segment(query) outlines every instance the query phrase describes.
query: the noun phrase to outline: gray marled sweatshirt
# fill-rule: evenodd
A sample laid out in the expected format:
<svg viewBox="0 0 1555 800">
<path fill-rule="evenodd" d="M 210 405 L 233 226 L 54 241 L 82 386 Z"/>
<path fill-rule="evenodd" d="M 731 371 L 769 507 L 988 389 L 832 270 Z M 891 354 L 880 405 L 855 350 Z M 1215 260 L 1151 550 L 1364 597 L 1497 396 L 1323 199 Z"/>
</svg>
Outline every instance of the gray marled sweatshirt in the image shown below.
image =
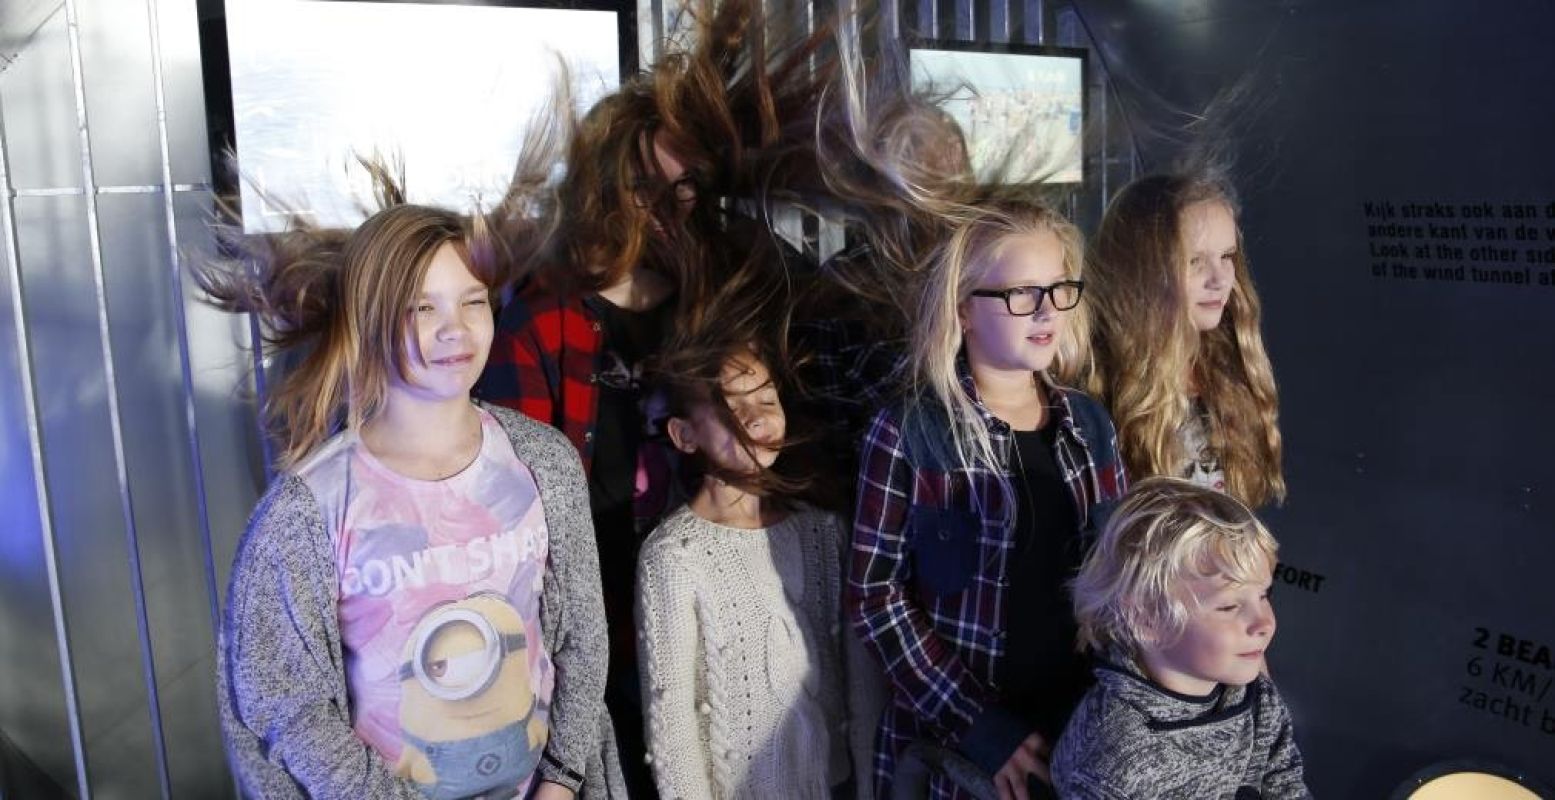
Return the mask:
<svg viewBox="0 0 1555 800">
<path fill-rule="evenodd" d="M 341 582 L 331 536 L 313 493 L 296 474 L 280 474 L 260 501 L 239 544 L 231 576 L 218 663 L 218 701 L 229 758 L 246 794 L 256 798 L 420 798 L 415 784 L 395 776 L 380 756 L 353 732 L 338 611 Z M 556 679 L 550 706 L 550 734 L 537 770 L 540 779 L 561 784 L 590 797 L 625 796 L 603 699 L 607 652 L 597 558 L 585 480 L 576 451 L 559 432 L 506 409 L 486 407 L 504 428 L 516 456 L 530 469 L 541 494 L 549 548 L 540 601 L 540 620 Z"/>
<path fill-rule="evenodd" d="M 1223 798 L 1239 800 L 1306 798 L 1311 796 L 1304 783 L 1302 761 L 1293 736 L 1290 716 L 1269 678 L 1261 676 L 1248 686 L 1221 686 L 1204 698 L 1173 693 L 1149 680 L 1132 668 L 1102 663 L 1095 671 L 1098 682 L 1084 697 L 1056 746 L 1051 769 L 1059 797 L 1104 800 L 1147 798 Z"/>
</svg>

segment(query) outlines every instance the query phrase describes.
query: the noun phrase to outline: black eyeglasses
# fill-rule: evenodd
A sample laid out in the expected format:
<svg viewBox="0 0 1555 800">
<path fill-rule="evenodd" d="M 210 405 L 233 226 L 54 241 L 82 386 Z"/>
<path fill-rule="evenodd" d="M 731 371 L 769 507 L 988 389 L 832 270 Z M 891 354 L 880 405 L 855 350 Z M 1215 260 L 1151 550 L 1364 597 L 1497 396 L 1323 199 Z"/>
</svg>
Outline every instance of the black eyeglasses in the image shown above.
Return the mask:
<svg viewBox="0 0 1555 800">
<path fill-rule="evenodd" d="M 659 181 L 643 179 L 633 183 L 634 203 L 639 208 L 650 208 L 659 196 L 667 189 L 678 203 L 692 203 L 697 199 L 699 188 L 695 175 L 687 175 L 666 184 Z"/>
<path fill-rule="evenodd" d="M 1044 297 L 1050 298 L 1054 308 L 1060 311 L 1069 310 L 1078 305 L 1084 285 L 1084 281 L 1074 280 L 1064 280 L 1049 285 L 1017 286 L 1001 290 L 983 289 L 971 291 L 971 296 L 980 297 L 997 297 L 1003 299 L 1009 313 L 1014 316 L 1028 316 L 1036 313 L 1041 306 Z"/>
</svg>

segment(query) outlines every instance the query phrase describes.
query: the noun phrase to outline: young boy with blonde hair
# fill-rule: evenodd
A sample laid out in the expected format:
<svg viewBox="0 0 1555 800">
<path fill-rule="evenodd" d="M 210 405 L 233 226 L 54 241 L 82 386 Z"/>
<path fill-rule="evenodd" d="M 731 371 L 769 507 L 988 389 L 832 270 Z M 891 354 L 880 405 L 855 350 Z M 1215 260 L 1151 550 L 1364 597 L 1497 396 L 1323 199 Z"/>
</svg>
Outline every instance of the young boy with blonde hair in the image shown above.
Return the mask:
<svg viewBox="0 0 1555 800">
<path fill-rule="evenodd" d="M 1262 666 L 1277 623 L 1268 599 L 1278 543 L 1264 526 L 1239 500 L 1176 478 L 1152 478 L 1137 483 L 1120 504 L 1075 578 L 1073 589 L 1080 644 L 1097 655 L 1096 684 L 1088 691 L 1060 738 L 1052 762 L 1055 787 L 1063 798 L 1310 798 L 1288 712 Z"/>
</svg>

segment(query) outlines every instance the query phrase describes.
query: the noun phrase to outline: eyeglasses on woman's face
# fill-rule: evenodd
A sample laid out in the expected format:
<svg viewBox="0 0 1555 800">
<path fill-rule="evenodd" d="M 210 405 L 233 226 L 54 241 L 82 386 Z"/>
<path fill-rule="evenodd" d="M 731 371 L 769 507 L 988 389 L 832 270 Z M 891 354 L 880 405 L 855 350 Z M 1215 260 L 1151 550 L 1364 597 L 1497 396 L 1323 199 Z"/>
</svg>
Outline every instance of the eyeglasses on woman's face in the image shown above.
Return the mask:
<svg viewBox="0 0 1555 800">
<path fill-rule="evenodd" d="M 632 185 L 633 202 L 638 208 L 645 209 L 652 207 L 668 191 L 677 204 L 686 205 L 694 204 L 698 196 L 698 184 L 695 176 L 688 174 L 668 183 L 659 180 L 640 179 Z"/>
<path fill-rule="evenodd" d="M 983 289 L 975 290 L 970 293 L 972 297 L 995 297 L 1003 299 L 1009 313 L 1014 316 L 1029 316 L 1035 314 L 1041 308 L 1044 298 L 1050 298 L 1054 309 L 1060 311 L 1070 310 L 1078 305 L 1085 283 L 1079 280 L 1064 280 L 1048 285 L 1015 286 L 1004 289 Z"/>
</svg>

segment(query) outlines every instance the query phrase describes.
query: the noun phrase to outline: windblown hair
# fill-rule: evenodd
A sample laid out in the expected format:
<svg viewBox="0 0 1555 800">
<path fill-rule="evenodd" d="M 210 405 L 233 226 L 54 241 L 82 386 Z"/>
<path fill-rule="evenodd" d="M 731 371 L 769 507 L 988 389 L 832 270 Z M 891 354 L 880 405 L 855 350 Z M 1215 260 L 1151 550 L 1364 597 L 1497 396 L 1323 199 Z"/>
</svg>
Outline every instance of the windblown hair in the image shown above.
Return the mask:
<svg viewBox="0 0 1555 800">
<path fill-rule="evenodd" d="M 272 236 L 242 236 L 233 231 L 217 229 L 238 258 L 199 266 L 193 274 L 210 302 L 223 310 L 254 313 L 260 318 L 270 352 L 300 352 L 300 360 L 272 388 L 264 410 L 272 434 L 281 442 L 280 468 L 292 467 L 341 428 L 355 429 L 381 411 L 391 380 L 409 381 L 411 360 L 420 357 L 411 344 L 409 315 L 435 254 L 444 245 L 452 246 L 477 279 L 493 291 L 501 283 L 501 261 L 489 238 L 484 216 L 468 219 L 441 209 L 405 204 L 402 192 L 380 171 L 373 174 L 379 182 L 379 201 L 384 207 L 351 232 L 318 228 L 294 217 L 290 231 Z"/>
<path fill-rule="evenodd" d="M 790 385 L 793 362 L 787 349 L 788 314 L 792 306 L 783 276 L 754 259 L 740 269 L 713 300 L 703 316 L 676 332 L 646 370 L 653 394 L 651 415 L 655 424 L 673 418 L 687 419 L 699 408 L 707 408 L 755 461 L 755 452 L 760 446 L 751 438 L 729 404 L 722 380 L 724 367 L 734 358 L 754 359 L 766 367 L 781 399 Z M 815 459 L 794 459 L 786 456 L 811 443 L 808 437 L 794 434 L 792 426 L 779 446 L 782 455 L 773 466 L 746 473 L 729 470 L 696 453 L 691 458 L 693 467 L 750 493 L 785 503 L 800 499 L 816 500 Z M 792 403 L 785 403 L 785 415 L 791 423 L 797 421 Z"/>
<path fill-rule="evenodd" d="M 988 428 L 961 383 L 957 367 L 964 344 L 959 310 L 984 280 L 984 276 L 1000 263 L 1019 236 L 1052 233 L 1062 245 L 1065 279 L 1080 280 L 1083 273 L 1083 237 L 1079 229 L 1047 205 L 1003 199 L 962 207 L 946 238 L 931 255 L 910 338 L 912 395 L 928 397 L 949 416 L 956 457 L 961 463 L 986 465 L 1001 471 Z M 1055 312 L 1063 318 L 1053 369 L 1060 373 L 1087 356 L 1089 335 L 1088 314 L 1083 302 L 1071 310 Z"/>
<path fill-rule="evenodd" d="M 959 317 L 962 305 L 1019 236 L 1049 233 L 1063 246 L 1065 278 L 1083 278 L 1083 236 L 1052 204 L 1060 190 L 1033 182 L 978 181 L 972 177 L 964 136 L 953 120 L 935 106 L 935 96 L 913 92 L 903 50 L 889 38 L 867 59 L 859 43 L 869 37 L 842 19 L 836 38 L 836 69 L 817 103 L 815 141 L 825 211 L 855 227 L 867 245 L 867 256 L 826 277 L 845 287 L 857 287 L 883 321 L 872 324 L 875 335 L 906 334 L 910 369 L 903 392 L 910 400 L 906 423 L 936 415 L 948 421 L 953 452 L 947 454 L 964 464 L 993 466 L 998 474 L 1004 473 L 989 430 L 960 380 L 958 366 L 964 343 Z M 1063 327 L 1052 372 L 1064 375 L 1088 358 L 1090 337 L 1089 316 L 1083 304 L 1062 313 Z"/>
<path fill-rule="evenodd" d="M 560 245 L 568 275 L 586 289 L 596 291 L 617 282 L 641 260 L 646 249 L 649 223 L 645 211 L 634 206 L 633 187 L 652 167 L 653 161 L 642 157 L 643 139 L 652 140 L 654 125 L 651 95 L 645 92 L 641 80 L 632 79 L 617 92 L 600 100 L 575 129 L 566 160 L 567 178 L 558 188 L 556 215 L 564 224 Z"/>
<path fill-rule="evenodd" d="M 1188 261 L 1180 246 L 1183 210 L 1199 202 L 1221 202 L 1235 215 L 1239 209 L 1230 184 L 1212 174 L 1198 175 L 1157 175 L 1141 178 L 1123 189 L 1109 205 L 1091 248 L 1087 294 L 1095 315 L 1094 364 L 1064 374 L 1068 380 L 1082 381 L 1109 406 L 1118 430 L 1121 452 L 1129 472 L 1137 476 L 1181 474 L 1190 454 L 1184 451 L 1180 432 L 1192 411 L 1189 383 L 1198 390 L 1209 416 L 1209 440 L 1225 471 L 1228 491 L 1251 507 L 1282 501 L 1285 495 L 1276 385 L 1260 331 L 1261 305 L 1248 269 L 1240 231 L 1234 262 L 1235 282 L 1218 328 L 1201 334 L 1193 326 L 1186 298 Z"/>
<path fill-rule="evenodd" d="M 813 144 L 817 181 L 812 204 L 828 217 L 844 224 L 862 243 L 855 256 L 826 263 L 822 277 L 853 297 L 870 313 L 875 335 L 896 339 L 918 323 L 925 287 L 948 239 L 984 218 L 979 208 L 995 207 L 994 218 L 1021 206 L 1056 208 L 1067 189 L 1041 183 L 1044 174 L 1018 174 L 1014 162 L 1032 160 L 1027 153 L 990 154 L 987 175 L 974 176 L 964 131 L 939 105 L 963 87 L 915 90 L 905 50 L 898 39 L 870 27 L 869 16 L 856 14 L 839 19 L 830 61 L 835 64 L 815 101 Z M 862 42 L 878 40 L 880 44 L 866 55 Z"/>
<path fill-rule="evenodd" d="M 503 206 L 522 210 L 505 216 L 511 220 L 537 220 L 544 235 L 532 255 L 540 275 L 563 291 L 598 291 L 615 284 L 640 264 L 656 271 L 676 284 L 682 310 L 701 308 L 731 271 L 707 245 L 736 225 L 735 199 L 760 217 L 760 230 L 770 238 L 769 197 L 787 183 L 778 176 L 813 163 L 800 132 L 812 123 L 811 106 L 821 75 L 810 68 L 827 33 L 788 31 L 766 20 L 758 0 L 699 0 L 683 13 L 690 40 L 669 40 L 664 56 L 597 103 L 580 121 L 574 121 L 566 87 L 560 87 L 544 119 L 530 127 L 550 131 L 544 139 L 552 150 L 564 150 L 565 180 L 550 182 L 551 164 L 528 144 Z M 685 221 L 677 221 L 677 201 L 653 153 L 656 142 L 683 162 L 698 194 Z M 532 226 L 520 224 L 521 238 L 529 236 Z"/>
<path fill-rule="evenodd" d="M 1120 502 L 1072 583 L 1079 647 L 1103 654 L 1113 650 L 1138 660 L 1143 645 L 1169 646 L 1181 636 L 1194 609 L 1188 582 L 1194 578 L 1223 576 L 1238 584 L 1253 584 L 1269 579 L 1279 546 L 1271 534 L 1246 506 L 1228 495 L 1177 478 L 1153 477 L 1137 482 Z"/>
</svg>

